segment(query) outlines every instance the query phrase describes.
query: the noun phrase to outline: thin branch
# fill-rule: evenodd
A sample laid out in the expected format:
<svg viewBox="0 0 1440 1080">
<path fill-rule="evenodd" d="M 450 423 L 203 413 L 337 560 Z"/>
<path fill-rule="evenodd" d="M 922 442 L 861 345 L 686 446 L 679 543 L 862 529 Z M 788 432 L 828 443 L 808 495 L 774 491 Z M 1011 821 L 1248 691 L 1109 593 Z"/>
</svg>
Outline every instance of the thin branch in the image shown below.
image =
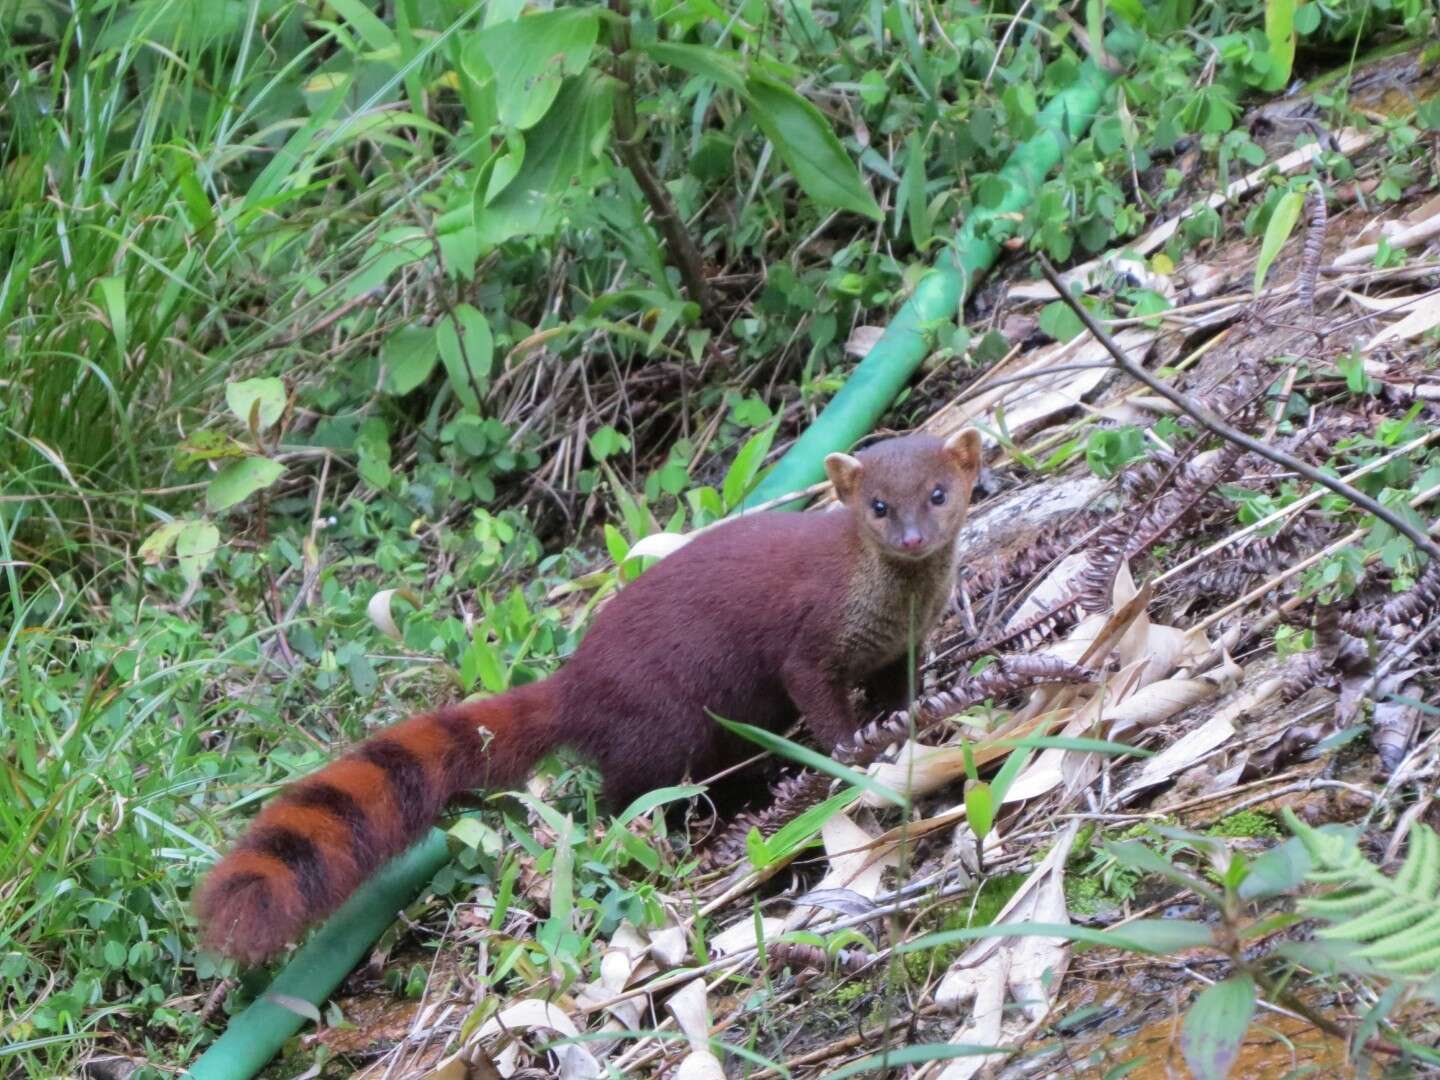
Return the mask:
<svg viewBox="0 0 1440 1080">
<path fill-rule="evenodd" d="M 668 191 L 655 173 L 639 142 L 634 90 L 635 70 L 630 39 L 628 0 L 610 0 L 610 9 L 616 16 L 611 31 L 612 50 L 615 57 L 615 74 L 622 85 L 615 99 L 613 119 L 616 148 L 621 158 L 636 180 L 651 208 L 656 225 L 663 237 L 670 260 L 679 272 L 690 297 L 700 308 L 704 319 L 712 323 L 719 318 L 704 274 L 703 261 Z"/>
<path fill-rule="evenodd" d="M 1202 405 L 1158 378 L 1129 358 L 1109 334 L 1064 286 L 1049 260 L 1042 255 L 1037 257 L 1045 277 L 1091 333 L 1111 355 L 1120 369 L 1181 409 L 1206 429 L 1223 439 L 1285 467 L 1341 496 L 1390 526 L 1433 559 L 1440 560 L 1440 547 L 1425 532 L 1353 486 L 1328 474 L 1233 427 Z"/>
</svg>

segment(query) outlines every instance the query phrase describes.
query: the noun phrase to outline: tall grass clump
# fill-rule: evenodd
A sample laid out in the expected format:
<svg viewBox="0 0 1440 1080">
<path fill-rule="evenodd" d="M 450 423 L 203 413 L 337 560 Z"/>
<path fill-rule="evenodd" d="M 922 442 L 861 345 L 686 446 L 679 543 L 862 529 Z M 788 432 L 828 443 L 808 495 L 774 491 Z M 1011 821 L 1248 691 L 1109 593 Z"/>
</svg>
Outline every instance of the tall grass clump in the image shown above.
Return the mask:
<svg viewBox="0 0 1440 1080">
<path fill-rule="evenodd" d="M 146 533 L 204 497 L 193 469 L 223 384 L 265 370 L 301 384 L 311 373 L 374 352 L 374 328 L 395 317 L 386 276 L 418 258 L 414 221 L 397 241 L 401 219 L 430 220 L 434 191 L 457 183 L 447 133 L 428 121 L 424 72 L 476 5 L 424 4 L 435 33 L 406 41 L 406 56 L 380 55 L 349 25 L 297 0 L 149 0 L 126 4 L 19 2 L 0 5 L 0 601 L 0 929 L 0 1071 L 57 1076 L 82 1056 L 110 1049 L 184 1058 L 199 1036 L 185 898 L 195 866 L 213 857 L 205 790 L 235 762 L 252 769 L 258 794 L 271 767 L 218 732 L 237 717 L 261 731 L 283 732 L 277 706 L 291 683 L 254 677 L 263 632 L 247 614 L 202 631 L 203 614 L 221 602 L 254 609 L 254 598 L 192 587 L 176 606 L 173 567 L 147 568 L 134 556 Z M 241 583 L 256 577 L 253 547 L 219 554 Z M 124 1047 L 113 1045 L 117 1024 L 130 1032 Z"/>
</svg>

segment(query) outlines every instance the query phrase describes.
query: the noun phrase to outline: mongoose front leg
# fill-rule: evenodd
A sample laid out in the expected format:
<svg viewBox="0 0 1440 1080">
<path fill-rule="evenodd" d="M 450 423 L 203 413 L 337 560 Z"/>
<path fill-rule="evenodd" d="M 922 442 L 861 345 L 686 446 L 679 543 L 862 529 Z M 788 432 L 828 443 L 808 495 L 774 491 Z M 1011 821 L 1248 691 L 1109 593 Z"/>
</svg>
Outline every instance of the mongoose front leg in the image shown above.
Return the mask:
<svg viewBox="0 0 1440 1080">
<path fill-rule="evenodd" d="M 913 699 L 910 676 L 909 656 L 907 654 L 873 672 L 863 683 L 863 688 L 871 704 L 875 709 L 890 712 L 906 709 Z"/>
<path fill-rule="evenodd" d="M 793 660 L 787 662 L 782 672 L 782 682 L 793 703 L 802 714 L 807 727 L 819 744 L 828 750 L 851 738 L 859 726 L 849 695 L 849 688 L 845 680 L 819 663 L 809 660 Z"/>
</svg>

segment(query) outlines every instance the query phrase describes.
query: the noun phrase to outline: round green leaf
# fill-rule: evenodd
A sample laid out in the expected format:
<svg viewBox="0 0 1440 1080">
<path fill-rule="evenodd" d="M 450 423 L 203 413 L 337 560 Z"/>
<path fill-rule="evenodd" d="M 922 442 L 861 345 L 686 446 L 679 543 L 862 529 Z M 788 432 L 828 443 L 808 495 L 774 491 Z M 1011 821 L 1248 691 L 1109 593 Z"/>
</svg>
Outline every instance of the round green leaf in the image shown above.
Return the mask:
<svg viewBox="0 0 1440 1080">
<path fill-rule="evenodd" d="M 181 572 L 187 582 L 193 586 L 213 558 L 219 546 L 219 530 L 208 521 L 192 521 L 186 523 L 177 536 L 175 546 Z"/>
<path fill-rule="evenodd" d="M 403 396 L 421 385 L 429 376 L 439 356 L 435 331 L 432 327 L 408 326 L 399 329 L 390 335 L 382 345 L 381 358 L 386 370 L 385 389 L 394 396 Z"/>
<path fill-rule="evenodd" d="M 252 456 L 232 463 L 220 471 L 208 484 L 206 497 L 207 503 L 213 511 L 222 511 L 234 506 L 252 494 L 273 484 L 285 471 L 284 466 L 267 458 Z"/>
<path fill-rule="evenodd" d="M 500 122 L 523 131 L 535 125 L 549 112 L 559 93 L 564 75 L 578 75 L 587 65 L 598 36 L 599 21 L 593 9 L 568 8 L 530 14 L 510 22 L 489 26 L 475 35 L 465 54 L 471 75 L 481 82 L 493 73 Z"/>
<path fill-rule="evenodd" d="M 233 414 L 245 426 L 250 427 L 253 419 L 256 430 L 264 431 L 278 421 L 283 413 L 286 403 L 286 390 L 282 380 L 274 377 L 263 377 L 229 383 L 226 387 L 226 401 Z"/>
</svg>

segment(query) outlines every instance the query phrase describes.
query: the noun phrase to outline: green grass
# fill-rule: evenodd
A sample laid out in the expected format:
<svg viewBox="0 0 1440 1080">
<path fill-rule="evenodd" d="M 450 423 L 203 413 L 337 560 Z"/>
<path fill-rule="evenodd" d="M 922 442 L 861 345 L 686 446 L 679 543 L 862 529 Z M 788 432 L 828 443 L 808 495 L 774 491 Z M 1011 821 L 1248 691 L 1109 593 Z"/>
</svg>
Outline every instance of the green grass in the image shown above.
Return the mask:
<svg viewBox="0 0 1440 1080">
<path fill-rule="evenodd" d="M 1024 22 L 992 65 L 1013 10 L 936 6 L 948 35 L 919 42 L 908 6 L 837 5 L 832 12 L 729 4 L 725 35 L 686 7 L 636 6 L 637 42 L 658 36 L 806 72 L 847 157 L 890 212 L 882 228 L 815 202 L 770 150 L 739 98 L 685 71 L 639 61 L 636 94 L 645 148 L 727 292 L 721 352 L 688 309 L 636 184 L 607 153 L 600 122 L 557 181 L 560 221 L 488 245 L 475 217 L 476 184 L 517 135 L 486 121 L 486 95 L 459 74 L 488 5 L 467 0 L 396 0 L 378 20 L 371 4 L 257 0 L 148 0 L 110 5 L 11 0 L 0 13 L 0 576 L 0 1073 L 64 1075 L 100 1051 L 181 1064 L 224 1023 L 198 1017 L 219 970 L 194 948 L 189 889 L 266 793 L 376 725 L 434 699 L 534 676 L 573 648 L 589 605 L 616 577 L 575 578 L 647 531 L 716 517 L 747 446 L 778 417 L 781 441 L 842 381 L 849 327 L 881 323 L 1078 57 L 1064 31 Z M 659 919 L 658 892 L 680 892 L 692 869 L 661 844 L 578 839 L 571 920 L 517 946 L 511 980 L 591 976 L 594 940 L 620 918 Z M 1014 232 L 1058 259 L 1122 242 L 1143 216 L 1111 214 L 1138 162 L 1116 114 L 1104 115 Z M 1212 157 L 1244 151 L 1248 135 L 1207 130 L 1172 104 L 1211 58 L 1183 27 L 1155 25 L 1126 95 L 1140 147 L 1185 133 Z M 396 344 L 454 318 L 461 304 L 482 316 L 487 357 L 469 386 L 438 365 L 407 393 L 393 387 Z M 286 468 L 275 486 L 223 513 L 206 508 L 207 459 L 235 451 L 270 456 Z M 225 385 L 258 375 L 283 377 L 292 409 L 259 441 L 225 410 Z M 192 581 L 170 555 L 147 562 L 140 546 L 157 526 L 177 519 L 213 524 L 221 547 Z M 443 884 L 505 891 L 516 866 L 476 842 Z M 376 589 L 406 587 L 419 605 L 397 603 L 402 641 L 382 636 L 365 612 Z M 1203 32 L 1261 26 L 1261 4 L 1209 5 Z M 593 802 L 585 773 L 565 770 L 559 792 L 584 832 Z M 980 365 L 995 346 L 958 330 L 936 360 Z M 1220 66 L 1210 94 L 1229 102 L 1254 84 L 1240 63 Z M 1328 40 L 1354 21 L 1355 4 L 1337 4 L 1321 30 Z"/>
</svg>

